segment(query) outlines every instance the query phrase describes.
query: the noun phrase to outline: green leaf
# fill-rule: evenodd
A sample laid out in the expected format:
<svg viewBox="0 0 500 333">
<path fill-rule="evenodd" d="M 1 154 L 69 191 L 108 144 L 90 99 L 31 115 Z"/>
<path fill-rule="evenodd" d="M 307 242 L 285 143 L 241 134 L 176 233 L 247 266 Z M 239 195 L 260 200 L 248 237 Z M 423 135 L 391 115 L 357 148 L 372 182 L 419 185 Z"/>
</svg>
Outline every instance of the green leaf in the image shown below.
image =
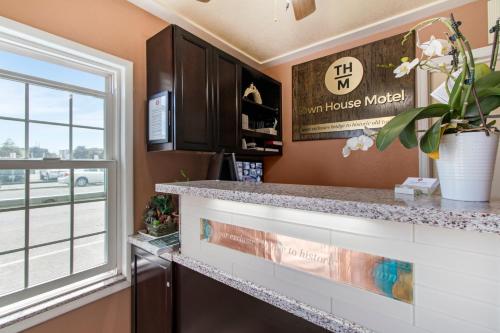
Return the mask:
<svg viewBox="0 0 500 333">
<path fill-rule="evenodd" d="M 483 67 L 478 67 L 479 65 L 483 65 L 487 67 L 488 66 L 484 64 L 476 65 L 476 72 L 475 83 L 474 85 L 476 89 L 479 99 L 492 95 L 498 95 L 498 89 L 500 89 L 500 72 L 488 72 L 484 69 L 480 70 L 477 69 Z M 468 99 L 468 104 L 471 104 L 475 102 L 475 98 L 471 93 Z"/>
<path fill-rule="evenodd" d="M 494 71 L 482 77 L 477 79 L 475 82 L 475 86 L 477 90 L 485 88 L 494 87 L 499 85 L 500 83 L 500 71 Z"/>
<path fill-rule="evenodd" d="M 425 133 L 422 137 L 420 141 L 420 148 L 423 152 L 428 154 L 435 152 L 439 150 L 439 146 L 442 133 L 441 127 L 443 120 L 446 115 L 444 115 L 438 119 Z"/>
<path fill-rule="evenodd" d="M 462 71 L 455 81 L 454 85 L 451 92 L 450 93 L 449 104 L 452 110 L 457 110 L 460 108 L 461 102 L 462 86 L 463 82 L 462 82 L 464 74 Z"/>
<path fill-rule="evenodd" d="M 415 147 L 418 146 L 418 142 L 416 134 L 415 123 L 416 122 L 410 122 L 403 130 L 400 134 L 399 137 L 400 142 L 402 143 L 405 148 L 410 149 Z"/>
<path fill-rule="evenodd" d="M 497 86 L 493 87 L 483 88 L 477 89 L 476 87 L 476 90 L 478 97 L 480 100 L 486 97 L 492 96 L 495 95 L 500 95 L 500 86 Z M 470 96 L 472 97 L 468 100 L 472 100 L 472 102 L 475 102 L 474 96 Z"/>
<path fill-rule="evenodd" d="M 475 80 L 476 82 L 480 79 L 491 73 L 491 68 L 490 70 L 489 66 L 484 63 L 478 63 L 480 64 L 475 64 Z"/>
<path fill-rule="evenodd" d="M 492 111 L 499 107 L 500 107 L 500 96 L 496 95 L 492 95 L 484 98 L 480 101 L 481 109 L 483 113 L 485 116 L 489 115 Z M 465 115 L 465 118 L 472 118 L 479 117 L 479 113 L 478 108 L 476 103 L 475 102 L 468 105 Z"/>
<path fill-rule="evenodd" d="M 379 132 L 377 136 L 376 143 L 377 149 L 381 151 L 385 150 L 406 128 L 410 124 L 420 119 L 436 117 L 440 117 L 449 112 L 449 106 L 446 104 L 439 104 L 435 103 L 423 108 L 414 108 L 401 113 L 389 121 Z M 404 144 L 411 143 L 411 141 L 403 143 Z"/>
</svg>

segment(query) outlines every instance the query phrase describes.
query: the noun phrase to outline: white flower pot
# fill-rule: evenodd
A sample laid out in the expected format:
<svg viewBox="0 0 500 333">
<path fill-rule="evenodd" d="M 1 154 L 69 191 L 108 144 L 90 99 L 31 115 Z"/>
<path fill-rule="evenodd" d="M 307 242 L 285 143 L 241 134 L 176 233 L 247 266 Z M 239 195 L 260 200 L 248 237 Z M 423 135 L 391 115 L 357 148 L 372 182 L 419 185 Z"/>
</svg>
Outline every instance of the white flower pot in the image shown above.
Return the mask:
<svg viewBox="0 0 500 333">
<path fill-rule="evenodd" d="M 499 136 L 496 132 L 487 137 L 484 132 L 466 132 L 458 134 L 448 134 L 443 136 L 440 145 L 439 154 L 439 158 L 436 162 L 440 181 L 442 197 L 448 199 L 466 201 L 489 201 L 497 151 Z"/>
</svg>

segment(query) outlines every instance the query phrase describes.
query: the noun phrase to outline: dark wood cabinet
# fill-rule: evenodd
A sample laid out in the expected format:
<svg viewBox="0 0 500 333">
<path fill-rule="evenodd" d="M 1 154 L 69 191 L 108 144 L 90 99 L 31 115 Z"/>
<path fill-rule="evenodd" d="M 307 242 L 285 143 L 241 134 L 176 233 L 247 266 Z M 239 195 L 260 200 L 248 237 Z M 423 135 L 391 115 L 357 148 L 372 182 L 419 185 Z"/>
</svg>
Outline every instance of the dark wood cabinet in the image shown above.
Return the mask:
<svg viewBox="0 0 500 333">
<path fill-rule="evenodd" d="M 148 98 L 161 92 L 168 92 L 169 100 L 169 143 L 148 144 L 148 151 L 190 150 L 195 151 L 219 151 L 223 149 L 227 152 L 244 153 L 241 148 L 242 138 L 257 142 L 262 146 L 265 141 L 274 140 L 281 141 L 281 84 L 199 38 L 177 26 L 171 25 L 147 40 L 147 70 Z M 278 135 L 262 135 L 246 136 L 241 128 L 242 113 L 250 113 L 250 118 L 256 121 L 261 121 L 269 109 L 273 112 L 271 119 L 279 119 Z M 259 105 L 242 108 L 243 93 L 250 82 L 258 85 L 262 95 L 272 107 L 265 106 L 259 109 Z M 263 152 L 251 151 L 249 155 L 271 155 Z M 254 119 L 254 114 L 259 115 Z"/>
<path fill-rule="evenodd" d="M 147 90 L 148 98 L 160 92 L 168 92 L 168 104 L 169 142 L 160 144 L 148 144 L 148 151 L 188 150 L 201 151 L 212 151 L 214 147 L 213 132 L 212 79 L 212 46 L 201 39 L 174 25 L 171 25 L 150 38 L 146 43 L 147 55 Z"/>
<path fill-rule="evenodd" d="M 174 278 L 178 282 L 174 290 L 175 321 L 176 333 L 195 333 L 216 332 L 239 333 L 326 333 L 326 330 L 305 320 L 244 293 L 189 269 L 181 265 L 175 265 Z"/>
<path fill-rule="evenodd" d="M 174 64 L 175 86 L 175 95 L 174 102 L 176 134 L 175 148 L 180 150 L 213 151 L 213 126 L 214 116 L 212 104 L 212 46 L 186 31 L 176 27 L 174 31 L 174 44 L 175 60 Z"/>
<path fill-rule="evenodd" d="M 239 139 L 241 126 L 240 122 L 241 118 L 239 113 L 241 100 L 240 99 L 240 76 L 241 68 L 238 60 L 219 50 L 214 49 L 213 56 L 213 96 L 215 116 L 215 128 L 216 150 L 224 149 L 233 152 L 239 149 L 241 143 Z"/>
<path fill-rule="evenodd" d="M 132 333 L 173 333 L 173 304 L 172 263 L 140 249 L 136 247 L 132 247 Z"/>
<path fill-rule="evenodd" d="M 181 265 L 160 258 L 132 245 L 132 333 L 195 333 L 216 332 L 249 333 L 257 332 L 262 333 L 317 333 L 327 332 L 326 330 L 296 316 L 253 297 Z"/>
</svg>

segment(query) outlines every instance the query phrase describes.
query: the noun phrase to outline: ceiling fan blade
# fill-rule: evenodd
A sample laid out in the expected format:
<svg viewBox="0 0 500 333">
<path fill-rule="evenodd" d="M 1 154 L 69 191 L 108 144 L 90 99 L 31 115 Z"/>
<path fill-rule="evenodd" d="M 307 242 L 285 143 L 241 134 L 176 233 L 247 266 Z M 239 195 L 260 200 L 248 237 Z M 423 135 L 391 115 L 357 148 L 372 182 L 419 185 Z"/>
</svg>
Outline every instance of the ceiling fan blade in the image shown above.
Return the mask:
<svg viewBox="0 0 500 333">
<path fill-rule="evenodd" d="M 292 0 L 292 2 L 295 18 L 296 20 L 300 20 L 304 18 L 313 13 L 316 9 L 316 7 L 315 0 Z"/>
</svg>

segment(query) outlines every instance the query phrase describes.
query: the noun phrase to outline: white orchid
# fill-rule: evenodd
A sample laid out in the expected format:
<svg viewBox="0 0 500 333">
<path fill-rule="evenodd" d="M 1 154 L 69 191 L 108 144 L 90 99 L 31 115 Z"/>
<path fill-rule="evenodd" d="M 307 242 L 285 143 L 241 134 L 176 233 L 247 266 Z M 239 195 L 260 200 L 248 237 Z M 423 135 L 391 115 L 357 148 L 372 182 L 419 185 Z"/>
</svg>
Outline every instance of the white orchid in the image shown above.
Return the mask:
<svg viewBox="0 0 500 333">
<path fill-rule="evenodd" d="M 423 50 L 423 54 L 430 58 L 435 56 L 439 56 L 440 57 L 445 55 L 449 53 L 451 49 L 451 45 L 447 40 L 434 38 L 436 37 L 435 36 L 431 36 L 430 40 L 426 42 L 419 44 L 417 44 L 418 47 Z"/>
<path fill-rule="evenodd" d="M 346 144 L 342 150 L 342 154 L 345 158 L 349 156 L 351 152 L 351 151 L 358 150 L 366 151 L 371 147 L 373 146 L 374 142 L 372 138 L 364 134 L 357 137 L 353 137 L 348 139 L 346 142 Z"/>
<path fill-rule="evenodd" d="M 405 75 L 409 74 L 413 68 L 419 64 L 419 60 L 420 59 L 416 58 L 410 62 L 408 58 L 406 58 L 408 57 L 402 58 L 402 63 L 392 72 L 397 75 L 394 77 L 398 78 L 402 77 Z"/>
</svg>

